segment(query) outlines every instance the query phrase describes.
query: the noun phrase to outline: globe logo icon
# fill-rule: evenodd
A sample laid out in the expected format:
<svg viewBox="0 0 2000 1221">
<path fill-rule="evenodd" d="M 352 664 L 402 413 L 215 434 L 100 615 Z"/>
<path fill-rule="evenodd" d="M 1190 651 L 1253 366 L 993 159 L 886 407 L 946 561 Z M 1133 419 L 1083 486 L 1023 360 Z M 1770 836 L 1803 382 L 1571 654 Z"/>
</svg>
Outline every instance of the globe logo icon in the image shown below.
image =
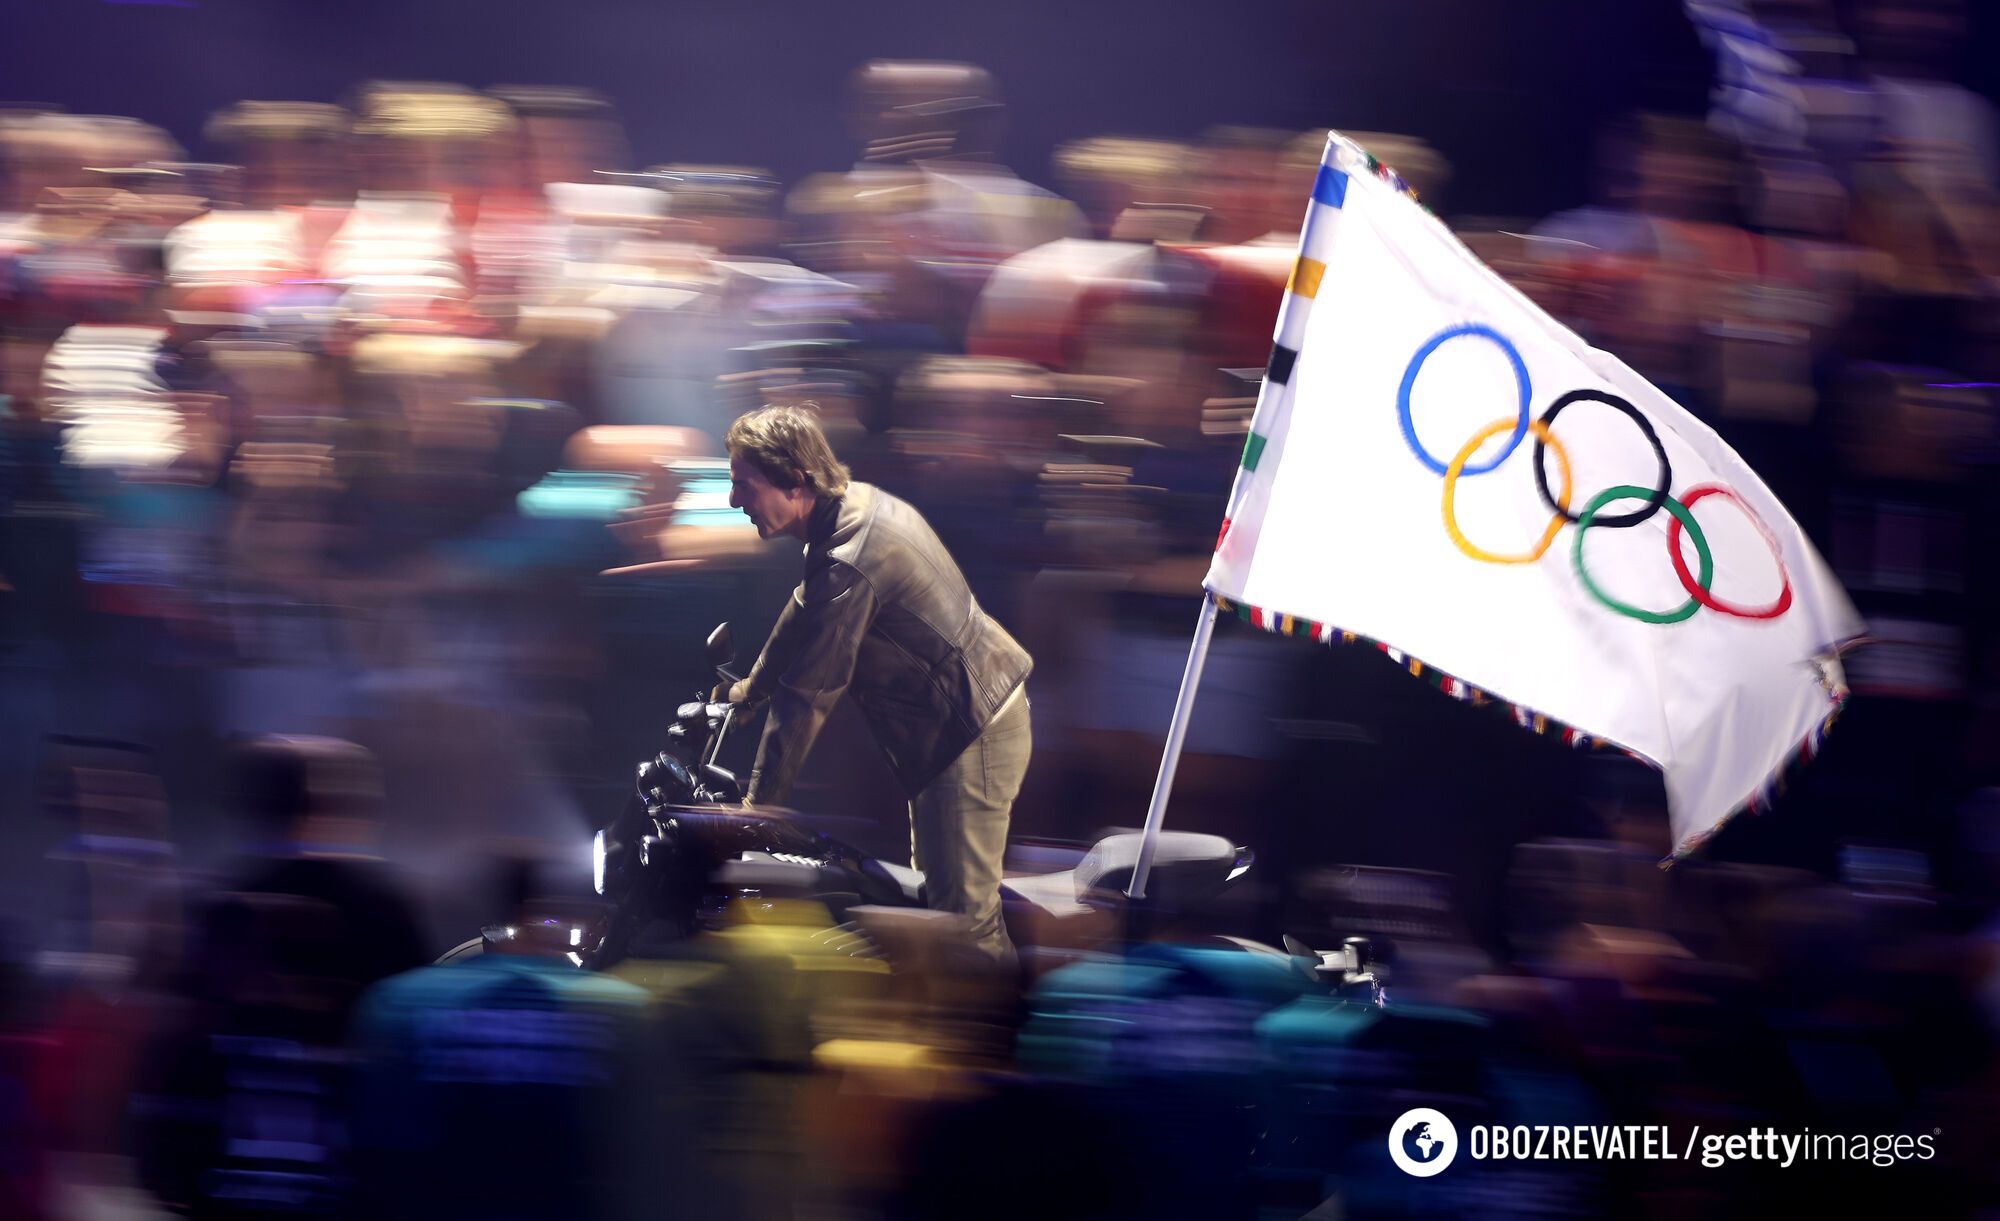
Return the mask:
<svg viewBox="0 0 2000 1221">
<path fill-rule="evenodd" d="M 1432 1108 L 1413 1108 L 1399 1117 L 1391 1127 L 1388 1139 L 1388 1150 L 1392 1159 L 1402 1171 L 1416 1177 L 1430 1177 L 1443 1171 L 1455 1159 L 1458 1143 L 1457 1131 L 1449 1118 Z"/>
<path fill-rule="evenodd" d="M 1442 1152 L 1443 1144 L 1431 1131 L 1431 1125 L 1425 1121 L 1415 1124 L 1404 1134 L 1403 1141 L 1404 1151 L 1414 1160 L 1421 1163 L 1431 1162 Z"/>
</svg>

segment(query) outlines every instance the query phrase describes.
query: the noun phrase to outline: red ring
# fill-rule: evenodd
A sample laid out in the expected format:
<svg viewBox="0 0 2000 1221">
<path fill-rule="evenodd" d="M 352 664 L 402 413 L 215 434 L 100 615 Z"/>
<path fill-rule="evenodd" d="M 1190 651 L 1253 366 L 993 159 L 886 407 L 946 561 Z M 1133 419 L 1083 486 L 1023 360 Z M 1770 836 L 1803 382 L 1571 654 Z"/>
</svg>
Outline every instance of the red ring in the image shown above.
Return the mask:
<svg viewBox="0 0 2000 1221">
<path fill-rule="evenodd" d="M 1792 604 L 1793 592 L 1777 541 L 1765 524 L 1742 498 L 1732 490 L 1720 484 L 1705 484 L 1682 493 L 1680 500 L 1690 511 L 1701 498 L 1718 494 L 1736 503 L 1767 541 L 1780 572 L 1782 589 L 1775 602 L 1765 608 L 1745 608 L 1726 603 L 1698 585 L 1681 554 L 1679 546 L 1683 528 L 1678 518 L 1669 521 L 1667 544 L 1674 569 L 1685 590 L 1702 606 L 1719 613 L 1750 619 L 1774 619 L 1784 614 Z"/>
</svg>

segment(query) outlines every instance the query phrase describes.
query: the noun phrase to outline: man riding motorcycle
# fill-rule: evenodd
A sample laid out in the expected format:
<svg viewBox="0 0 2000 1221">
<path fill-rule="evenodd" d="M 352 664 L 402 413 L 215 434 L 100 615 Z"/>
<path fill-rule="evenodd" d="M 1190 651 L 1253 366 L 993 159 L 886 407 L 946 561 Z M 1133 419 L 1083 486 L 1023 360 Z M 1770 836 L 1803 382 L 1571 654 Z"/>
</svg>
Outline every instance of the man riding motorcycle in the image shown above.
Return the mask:
<svg viewBox="0 0 2000 1221">
<path fill-rule="evenodd" d="M 926 522 L 910 505 L 871 485 L 851 482 L 809 409 L 785 406 L 756 410 L 736 420 L 726 435 L 732 481 L 730 504 L 744 511 L 765 540 L 787 535 L 805 543 L 804 573 L 749 676 L 715 697 L 739 704 L 769 703 L 769 712 L 747 792 L 747 804 L 782 803 L 827 716 L 844 691 L 851 692 L 910 801 L 913 864 L 924 873 L 927 905 L 967 917 L 974 944 L 998 963 L 1013 957 L 1001 917 L 999 884 L 1011 809 L 1030 759 L 1031 731 L 1025 683 L 1033 661 L 1007 631 L 981 611 L 957 566 Z"/>
</svg>

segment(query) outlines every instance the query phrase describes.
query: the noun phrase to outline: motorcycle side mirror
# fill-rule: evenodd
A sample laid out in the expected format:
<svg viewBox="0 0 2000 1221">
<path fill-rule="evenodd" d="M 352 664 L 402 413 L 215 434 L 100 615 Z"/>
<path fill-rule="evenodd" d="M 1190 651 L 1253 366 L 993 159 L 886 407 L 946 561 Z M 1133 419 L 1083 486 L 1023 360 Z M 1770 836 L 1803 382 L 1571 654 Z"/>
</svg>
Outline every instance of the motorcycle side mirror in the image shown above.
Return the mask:
<svg viewBox="0 0 2000 1221">
<path fill-rule="evenodd" d="M 708 637 L 705 644 L 707 660 L 712 667 L 719 668 L 731 665 L 735 661 L 736 656 L 730 624 L 725 621 L 714 628 Z"/>
</svg>

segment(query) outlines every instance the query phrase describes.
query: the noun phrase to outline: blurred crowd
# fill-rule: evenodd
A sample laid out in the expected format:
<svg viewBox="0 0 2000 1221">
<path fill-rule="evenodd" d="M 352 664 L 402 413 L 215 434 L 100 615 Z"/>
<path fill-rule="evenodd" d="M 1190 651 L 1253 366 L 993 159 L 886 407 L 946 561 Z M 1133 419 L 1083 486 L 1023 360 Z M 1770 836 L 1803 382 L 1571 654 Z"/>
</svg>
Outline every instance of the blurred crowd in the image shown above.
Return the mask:
<svg viewBox="0 0 2000 1221">
<path fill-rule="evenodd" d="M 786 185 L 753 164 L 639 164 L 611 99 L 581 88 L 370 81 L 342 102 L 244 101 L 210 117 L 201 161 L 142 119 L 0 109 L 0 885 L 0 1216 L 658 1215 L 786 1217 L 1245 1216 L 1668 1212 L 1995 1199 L 2000 1086 L 2000 548 L 2000 117 L 1950 75 L 1966 12 L 1953 0 L 1688 0 L 1718 63 L 1710 115 L 1624 115 L 1604 125 L 1592 201 L 1544 218 L 1454 215 L 1449 161 L 1420 135 L 1350 132 L 1517 288 L 1710 422 L 1768 481 L 1823 551 L 1870 624 L 1847 669 L 1855 695 L 1823 758 L 1781 802 L 1670 872 L 1658 781 L 1437 698 L 1375 656 L 1226 630 L 1217 638 L 1171 807 L 1175 823 L 1255 845 L 1261 862 L 1225 904 L 1132 944 L 1115 900 L 1027 952 L 1023 991 L 955 970 L 923 912 L 838 930 L 812 904 L 775 898 L 668 956 L 585 976 L 565 961 L 597 826 L 704 673 L 699 643 L 718 620 L 759 641 L 797 572 L 728 507 L 722 431 L 750 406 L 812 402 L 853 473 L 919 506 L 988 608 L 1035 654 L 1036 761 L 1015 812 L 1017 868 L 1066 863 L 1102 828 L 1139 822 L 1325 134 L 1218 126 L 1191 138 L 1105 134 L 1056 149 L 1052 190 L 1002 165 L 1000 84 L 971 64 L 882 60 L 858 68 L 843 100 L 857 144 L 853 168 Z M 1422 1104 L 1469 1123 L 1607 1122 L 1939 1134 L 1937 1162 L 1762 1176 L 1664 1164 L 1516 1164 L 1425 1182 L 1399 1177 L 1382 1148 L 1390 1118 Z M 836 718 L 798 788 L 803 810 L 891 860 L 907 854 L 901 801 L 856 724 Z M 1313 968 L 1346 935 L 1374 937 L 1393 1004 L 1358 1003 Z M 495 920 L 535 931 L 516 953 L 422 966 Z M 1223 947 L 1223 933 L 1300 937 L 1288 958 Z"/>
</svg>

